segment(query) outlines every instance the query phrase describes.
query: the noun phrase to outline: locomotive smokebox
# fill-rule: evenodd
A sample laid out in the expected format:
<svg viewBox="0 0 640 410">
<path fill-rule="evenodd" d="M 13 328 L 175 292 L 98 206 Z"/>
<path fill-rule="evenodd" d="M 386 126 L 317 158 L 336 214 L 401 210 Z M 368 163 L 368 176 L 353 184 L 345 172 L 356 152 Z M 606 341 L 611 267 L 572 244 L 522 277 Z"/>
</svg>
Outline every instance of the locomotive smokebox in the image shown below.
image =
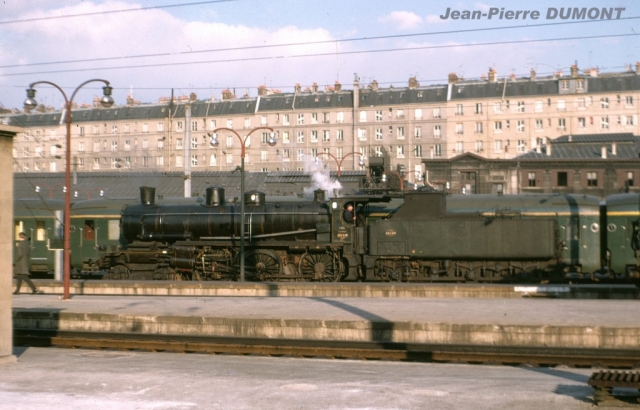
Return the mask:
<svg viewBox="0 0 640 410">
<path fill-rule="evenodd" d="M 144 205 L 153 205 L 155 200 L 155 187 L 151 187 L 143 186 L 141 187 L 140 188 L 140 195 L 141 203 Z"/>
<path fill-rule="evenodd" d="M 218 206 L 223 205 L 225 200 L 224 195 L 224 189 L 220 187 L 206 187 L 206 206 Z"/>
<path fill-rule="evenodd" d="M 246 192 L 244 196 L 244 201 L 246 205 L 255 206 L 260 206 L 265 204 L 265 201 L 266 197 L 264 193 L 254 190 L 252 191 Z"/>
<path fill-rule="evenodd" d="M 319 189 L 314 191 L 314 202 L 321 203 L 325 201 L 325 197 L 326 193 L 324 190 Z"/>
</svg>

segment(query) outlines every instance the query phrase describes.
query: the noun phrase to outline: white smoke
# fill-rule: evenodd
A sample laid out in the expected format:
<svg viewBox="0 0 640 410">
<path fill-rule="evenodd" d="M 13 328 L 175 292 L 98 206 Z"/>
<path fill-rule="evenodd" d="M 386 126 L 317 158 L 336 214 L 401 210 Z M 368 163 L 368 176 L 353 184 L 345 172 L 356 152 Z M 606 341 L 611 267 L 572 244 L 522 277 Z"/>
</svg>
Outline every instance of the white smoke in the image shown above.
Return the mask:
<svg viewBox="0 0 640 410">
<path fill-rule="evenodd" d="M 328 165 L 322 162 L 322 160 L 318 157 L 317 161 L 313 159 L 305 161 L 304 172 L 311 175 L 313 185 L 304 189 L 304 196 L 307 197 L 312 198 L 315 190 L 321 189 L 326 191 L 326 197 L 331 198 L 339 191 L 343 188 L 341 184 L 338 180 L 332 180 L 330 176 L 330 169 Z"/>
</svg>

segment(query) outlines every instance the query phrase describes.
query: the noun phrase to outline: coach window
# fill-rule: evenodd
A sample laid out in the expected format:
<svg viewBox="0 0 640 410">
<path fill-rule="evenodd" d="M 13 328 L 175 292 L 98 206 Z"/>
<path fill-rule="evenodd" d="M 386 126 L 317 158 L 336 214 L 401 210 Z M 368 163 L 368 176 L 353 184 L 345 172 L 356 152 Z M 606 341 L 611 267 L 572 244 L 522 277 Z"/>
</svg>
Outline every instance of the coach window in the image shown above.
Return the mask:
<svg viewBox="0 0 640 410">
<path fill-rule="evenodd" d="M 94 240 L 95 238 L 95 225 L 93 220 L 85 220 L 84 225 L 84 240 Z"/>
<path fill-rule="evenodd" d="M 567 172 L 558 172 L 557 177 L 557 186 L 560 187 L 567 187 L 568 183 Z"/>
<path fill-rule="evenodd" d="M 14 240 L 19 240 L 19 233 L 24 232 L 24 222 L 22 221 L 15 221 L 14 228 Z"/>
<path fill-rule="evenodd" d="M 45 221 L 36 220 L 36 225 L 35 240 L 38 241 L 45 241 L 46 237 Z"/>
<path fill-rule="evenodd" d="M 115 241 L 119 240 L 120 236 L 120 221 L 118 220 L 109 220 L 108 223 L 108 240 L 112 240 Z"/>
</svg>

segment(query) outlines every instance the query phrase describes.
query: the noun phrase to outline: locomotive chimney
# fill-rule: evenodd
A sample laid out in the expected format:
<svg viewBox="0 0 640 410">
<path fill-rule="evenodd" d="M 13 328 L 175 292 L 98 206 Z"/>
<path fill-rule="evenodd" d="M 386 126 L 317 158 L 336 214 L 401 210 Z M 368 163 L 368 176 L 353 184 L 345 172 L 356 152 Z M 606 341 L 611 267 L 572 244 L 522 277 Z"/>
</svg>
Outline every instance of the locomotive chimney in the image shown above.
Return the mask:
<svg viewBox="0 0 640 410">
<path fill-rule="evenodd" d="M 218 206 L 223 205 L 225 200 L 224 197 L 224 189 L 220 187 L 215 187 L 211 186 L 206 188 L 206 202 L 205 202 L 207 206 Z"/>
<path fill-rule="evenodd" d="M 326 191 L 319 189 L 314 191 L 314 202 L 323 203 L 325 200 Z"/>
<path fill-rule="evenodd" d="M 144 205 L 154 205 L 155 197 L 155 187 L 151 187 L 143 186 L 141 187 L 140 188 L 140 195 L 141 203 Z"/>
</svg>

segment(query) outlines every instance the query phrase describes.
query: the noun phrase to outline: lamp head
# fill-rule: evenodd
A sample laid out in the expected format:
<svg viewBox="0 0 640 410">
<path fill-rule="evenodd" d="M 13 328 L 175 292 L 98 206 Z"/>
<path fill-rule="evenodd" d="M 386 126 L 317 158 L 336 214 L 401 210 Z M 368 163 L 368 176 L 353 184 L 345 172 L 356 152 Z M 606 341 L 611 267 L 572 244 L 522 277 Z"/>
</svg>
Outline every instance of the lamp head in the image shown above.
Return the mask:
<svg viewBox="0 0 640 410">
<path fill-rule="evenodd" d="M 276 145 L 275 133 L 271 131 L 270 136 L 268 141 L 268 145 L 272 147 Z"/>
<path fill-rule="evenodd" d="M 210 141 L 210 145 L 213 147 L 217 147 L 219 144 L 217 133 L 212 133 L 214 134 L 209 134 L 211 137 Z"/>
<path fill-rule="evenodd" d="M 36 100 L 35 101 L 36 90 L 31 87 L 30 88 L 26 90 L 27 94 L 27 98 L 24 102 L 24 107 L 28 109 L 32 109 L 36 108 L 38 104 Z"/>
<path fill-rule="evenodd" d="M 114 101 L 112 97 L 111 96 L 113 87 L 107 85 L 103 87 L 103 96 L 100 100 L 100 104 L 101 103 L 103 107 L 107 108 L 111 107 L 114 103 Z"/>
</svg>

